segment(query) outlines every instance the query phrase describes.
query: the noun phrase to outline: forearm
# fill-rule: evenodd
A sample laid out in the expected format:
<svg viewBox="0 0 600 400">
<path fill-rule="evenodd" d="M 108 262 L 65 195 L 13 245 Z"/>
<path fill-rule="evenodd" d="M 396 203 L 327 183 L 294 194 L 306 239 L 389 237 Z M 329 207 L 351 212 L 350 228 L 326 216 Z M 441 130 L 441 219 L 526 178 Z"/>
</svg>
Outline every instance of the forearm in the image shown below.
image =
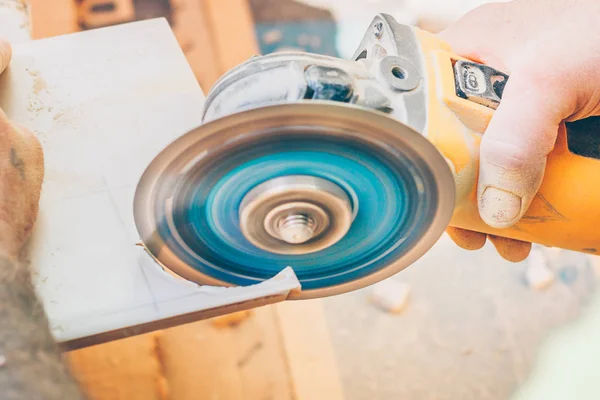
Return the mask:
<svg viewBox="0 0 600 400">
<path fill-rule="evenodd" d="M 83 398 L 75 382 L 70 376 L 48 327 L 48 322 L 41 304 L 35 294 L 31 280 L 29 268 L 18 265 L 0 256 L 0 359 L 5 359 L 4 366 L 0 365 L 0 398 L 8 400 L 78 400 Z"/>
</svg>

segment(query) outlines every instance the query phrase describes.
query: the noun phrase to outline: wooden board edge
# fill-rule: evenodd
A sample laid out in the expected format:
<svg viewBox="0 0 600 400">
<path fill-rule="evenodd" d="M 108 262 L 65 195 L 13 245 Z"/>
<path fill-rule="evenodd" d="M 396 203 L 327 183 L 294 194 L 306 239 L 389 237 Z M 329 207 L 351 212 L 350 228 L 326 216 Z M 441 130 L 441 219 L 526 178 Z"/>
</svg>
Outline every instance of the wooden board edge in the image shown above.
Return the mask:
<svg viewBox="0 0 600 400">
<path fill-rule="evenodd" d="M 274 305 L 275 309 L 289 372 L 293 387 L 295 400 L 311 400 L 317 398 L 322 398 L 330 400 L 344 400 L 343 388 L 335 354 L 329 332 L 322 300 L 317 300 L 287 301 Z"/>
</svg>

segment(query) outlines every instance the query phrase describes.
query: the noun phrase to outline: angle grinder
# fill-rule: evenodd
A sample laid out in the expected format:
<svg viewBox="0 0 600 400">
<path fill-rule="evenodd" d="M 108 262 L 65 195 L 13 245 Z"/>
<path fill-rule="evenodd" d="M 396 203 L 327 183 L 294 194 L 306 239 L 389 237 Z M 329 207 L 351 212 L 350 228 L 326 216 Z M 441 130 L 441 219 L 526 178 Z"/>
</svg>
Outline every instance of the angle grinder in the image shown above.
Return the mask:
<svg viewBox="0 0 600 400">
<path fill-rule="evenodd" d="M 437 36 L 414 27 L 398 24 L 391 16 L 376 15 L 351 61 L 295 51 L 254 57 L 223 76 L 208 94 L 202 116 L 203 125 L 177 139 L 153 160 L 141 178 L 134 199 L 134 217 L 140 236 L 148 251 L 162 267 L 188 280 L 207 285 L 246 286 L 271 278 L 287 266 L 292 266 L 303 288 L 289 297 L 299 299 L 329 296 L 361 288 L 396 274 L 417 260 L 433 246 L 448 226 L 461 228 L 593 254 L 600 245 L 600 232 L 593 223 L 600 220 L 600 192 L 587 184 L 600 172 L 600 139 L 588 134 L 600 126 L 595 117 L 562 128 L 554 150 L 549 157 L 544 183 L 524 218 L 513 228 L 492 229 L 479 218 L 476 199 L 479 141 L 501 99 L 508 75 L 456 55 Z"/>
</svg>

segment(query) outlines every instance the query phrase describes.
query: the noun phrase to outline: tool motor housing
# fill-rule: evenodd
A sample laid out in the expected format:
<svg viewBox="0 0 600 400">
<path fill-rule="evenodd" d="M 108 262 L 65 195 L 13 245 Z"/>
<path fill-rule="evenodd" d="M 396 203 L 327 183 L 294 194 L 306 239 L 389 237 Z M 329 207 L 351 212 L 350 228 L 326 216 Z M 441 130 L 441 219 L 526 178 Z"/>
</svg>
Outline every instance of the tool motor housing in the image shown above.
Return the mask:
<svg viewBox="0 0 600 400">
<path fill-rule="evenodd" d="M 375 17 L 351 61 L 302 52 L 278 53 L 253 58 L 224 75 L 215 85 L 209 94 L 203 116 L 206 122 L 237 112 L 276 104 L 324 101 L 356 105 L 383 113 L 420 133 L 432 143 L 447 161 L 452 170 L 456 189 L 455 210 L 450 226 L 592 254 L 600 249 L 600 230 L 595 228 L 600 219 L 600 192 L 594 184 L 600 172 L 600 118 L 592 118 L 561 126 L 555 147 L 549 156 L 543 183 L 527 212 L 519 222 L 511 228 L 495 229 L 484 223 L 478 213 L 476 190 L 478 172 L 480 140 L 501 100 L 504 86 L 510 77 L 501 72 L 456 55 L 449 46 L 435 35 L 417 28 L 398 24 L 391 16 L 381 14 Z"/>
</svg>

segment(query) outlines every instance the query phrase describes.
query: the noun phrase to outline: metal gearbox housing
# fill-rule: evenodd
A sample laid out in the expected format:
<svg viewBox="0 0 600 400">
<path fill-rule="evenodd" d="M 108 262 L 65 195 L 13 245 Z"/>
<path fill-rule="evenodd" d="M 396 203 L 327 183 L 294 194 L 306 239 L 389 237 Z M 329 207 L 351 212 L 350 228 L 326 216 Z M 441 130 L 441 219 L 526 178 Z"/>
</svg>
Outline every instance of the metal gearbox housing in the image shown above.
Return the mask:
<svg viewBox="0 0 600 400">
<path fill-rule="evenodd" d="M 424 78 L 425 67 L 418 41 L 412 28 L 399 24 L 391 16 L 379 15 L 374 19 L 351 60 L 300 52 L 284 52 L 255 57 L 226 73 L 212 88 L 206 100 L 203 118 L 206 122 L 238 112 L 276 104 L 285 104 L 316 100 L 353 104 L 369 109 L 380 111 L 421 133 L 426 129 L 427 115 L 427 82 Z"/>
</svg>

